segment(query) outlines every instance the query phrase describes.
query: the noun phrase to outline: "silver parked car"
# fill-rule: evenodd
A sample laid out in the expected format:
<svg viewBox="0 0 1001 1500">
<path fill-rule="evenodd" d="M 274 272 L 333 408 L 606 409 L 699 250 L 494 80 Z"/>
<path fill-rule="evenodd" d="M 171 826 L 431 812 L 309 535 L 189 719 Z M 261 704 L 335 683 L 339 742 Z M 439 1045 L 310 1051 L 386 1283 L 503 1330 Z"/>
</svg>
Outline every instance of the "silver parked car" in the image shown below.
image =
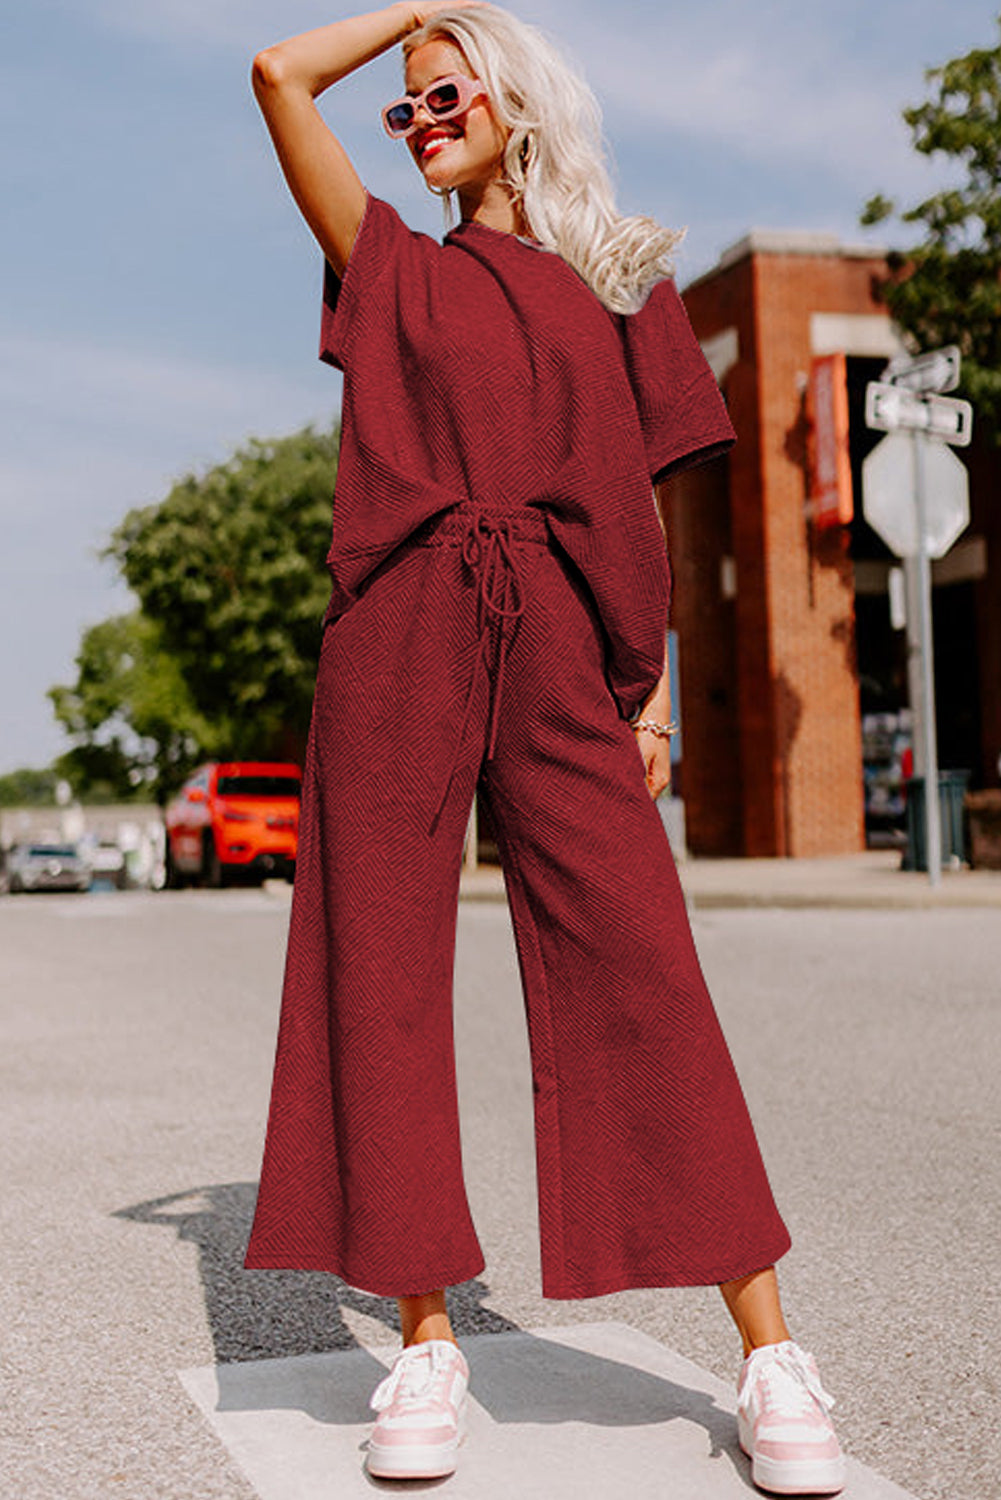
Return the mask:
<svg viewBox="0 0 1001 1500">
<path fill-rule="evenodd" d="M 68 844 L 34 843 L 14 846 L 8 853 L 6 863 L 6 881 L 11 894 L 33 891 L 87 891 L 91 888 L 92 873 L 89 865 L 75 846 Z"/>
<path fill-rule="evenodd" d="M 125 853 L 116 840 L 102 839 L 84 845 L 82 849 L 95 881 L 109 881 L 117 890 L 125 890 L 128 885 L 128 875 Z"/>
</svg>

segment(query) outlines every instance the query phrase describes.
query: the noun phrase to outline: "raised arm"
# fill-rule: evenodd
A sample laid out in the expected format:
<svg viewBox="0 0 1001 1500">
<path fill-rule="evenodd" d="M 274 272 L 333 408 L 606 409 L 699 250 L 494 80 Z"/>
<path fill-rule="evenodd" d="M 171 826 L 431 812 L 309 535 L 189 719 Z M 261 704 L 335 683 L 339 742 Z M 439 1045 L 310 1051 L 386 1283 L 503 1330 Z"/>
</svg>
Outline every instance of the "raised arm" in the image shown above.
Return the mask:
<svg viewBox="0 0 1001 1500">
<path fill-rule="evenodd" d="M 321 117 L 315 101 L 328 87 L 401 41 L 409 32 L 417 28 L 435 6 L 401 1 L 385 9 L 349 18 L 290 38 L 259 53 L 253 61 L 252 84 L 292 195 L 335 272 L 343 274 L 365 209 L 365 190 L 343 146 Z"/>
</svg>

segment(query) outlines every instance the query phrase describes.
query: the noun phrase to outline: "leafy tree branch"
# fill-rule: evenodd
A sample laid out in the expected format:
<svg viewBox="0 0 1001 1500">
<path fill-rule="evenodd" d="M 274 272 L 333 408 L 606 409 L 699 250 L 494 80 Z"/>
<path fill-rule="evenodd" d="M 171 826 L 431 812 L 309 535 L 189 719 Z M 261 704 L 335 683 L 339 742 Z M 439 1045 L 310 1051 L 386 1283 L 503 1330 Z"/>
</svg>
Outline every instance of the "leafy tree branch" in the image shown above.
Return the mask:
<svg viewBox="0 0 1001 1500">
<path fill-rule="evenodd" d="M 925 73 L 931 96 L 923 103 L 902 111 L 916 150 L 927 156 L 942 156 L 956 165 L 956 183 L 899 212 L 894 201 L 879 193 L 869 200 L 860 216 L 863 225 L 875 225 L 897 215 L 903 224 L 920 227 L 922 236 L 912 248 L 892 252 L 882 294 L 894 318 L 918 350 L 956 343 L 963 354 L 963 387 L 995 442 L 1001 441 L 1001 44 L 975 50 Z"/>
</svg>

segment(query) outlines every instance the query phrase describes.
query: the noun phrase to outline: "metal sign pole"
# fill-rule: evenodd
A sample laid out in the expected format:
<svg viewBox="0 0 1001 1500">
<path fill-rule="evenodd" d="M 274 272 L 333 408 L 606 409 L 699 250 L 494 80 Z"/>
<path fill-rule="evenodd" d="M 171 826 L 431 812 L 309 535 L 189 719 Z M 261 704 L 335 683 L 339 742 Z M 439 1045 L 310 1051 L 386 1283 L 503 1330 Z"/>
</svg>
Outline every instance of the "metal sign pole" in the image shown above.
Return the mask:
<svg viewBox="0 0 1001 1500">
<path fill-rule="evenodd" d="M 942 861 L 934 679 L 931 576 L 931 561 L 928 544 L 927 507 L 924 455 L 927 439 L 921 431 L 913 430 L 918 549 L 917 559 L 918 630 L 921 660 L 921 732 L 923 748 L 925 802 L 925 843 L 929 879 L 932 886 L 941 885 Z"/>
<path fill-rule="evenodd" d="M 921 611 L 919 602 L 921 582 L 917 558 L 908 555 L 902 561 L 905 583 L 905 620 L 907 660 L 908 703 L 911 711 L 911 725 L 913 745 L 913 774 L 922 778 L 925 774 L 924 756 L 925 752 L 923 699 L 922 652 L 919 625 Z"/>
<path fill-rule="evenodd" d="M 914 724 L 915 770 L 923 776 L 925 791 L 925 840 L 929 881 L 934 886 L 941 884 L 942 838 L 935 713 L 931 570 L 931 559 L 943 557 L 970 521 L 968 473 L 951 448 L 970 444 L 974 412 L 969 402 L 944 398 L 938 393 L 958 386 L 962 356 L 957 345 L 914 356 L 901 356 L 890 363 L 880 380 L 866 385 L 866 426 L 888 433 L 862 462 L 863 510 L 867 520 L 895 554 L 904 559 L 907 595 L 908 675 Z"/>
</svg>

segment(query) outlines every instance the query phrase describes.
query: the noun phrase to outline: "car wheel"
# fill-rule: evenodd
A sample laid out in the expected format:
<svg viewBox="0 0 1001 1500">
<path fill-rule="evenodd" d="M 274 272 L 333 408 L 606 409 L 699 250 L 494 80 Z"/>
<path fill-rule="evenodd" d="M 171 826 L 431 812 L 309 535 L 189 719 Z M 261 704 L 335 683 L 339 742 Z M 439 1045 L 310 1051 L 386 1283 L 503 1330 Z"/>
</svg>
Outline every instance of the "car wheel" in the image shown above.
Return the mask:
<svg viewBox="0 0 1001 1500">
<path fill-rule="evenodd" d="M 202 869 L 203 883 L 214 889 L 218 889 L 227 884 L 226 872 L 218 857 L 214 838 L 210 832 L 204 835 Z"/>
<path fill-rule="evenodd" d="M 184 887 L 187 882 L 185 878 L 178 869 L 172 856 L 169 838 L 166 844 L 164 856 L 164 872 L 162 889 L 167 890 L 178 890 Z"/>
</svg>

